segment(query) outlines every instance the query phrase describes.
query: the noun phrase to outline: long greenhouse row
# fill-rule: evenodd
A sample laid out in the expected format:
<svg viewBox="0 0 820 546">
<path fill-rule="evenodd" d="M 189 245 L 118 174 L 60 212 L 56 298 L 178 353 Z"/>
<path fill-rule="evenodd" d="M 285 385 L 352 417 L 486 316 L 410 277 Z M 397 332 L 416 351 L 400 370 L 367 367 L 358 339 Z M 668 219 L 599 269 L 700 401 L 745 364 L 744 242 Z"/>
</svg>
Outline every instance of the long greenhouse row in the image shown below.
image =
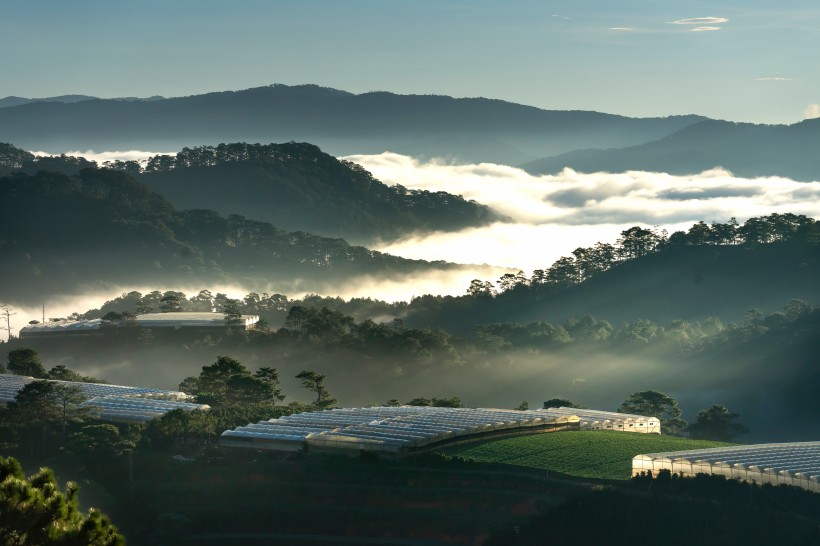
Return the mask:
<svg viewBox="0 0 820 546">
<path fill-rule="evenodd" d="M 219 444 L 224 447 L 278 451 L 345 452 L 373 452 L 388 456 L 402 456 L 448 445 L 501 436 L 541 433 L 581 428 L 579 416 L 559 411 L 547 410 L 525 411 L 494 409 L 450 408 L 403 406 L 398 407 L 347 408 L 318 412 L 302 413 L 247 425 L 223 432 Z"/>
<path fill-rule="evenodd" d="M 632 473 L 636 475 L 650 471 L 655 475 L 661 470 L 665 469 L 683 476 L 694 476 L 701 473 L 724 476 L 728 478 L 759 484 L 768 483 L 776 485 L 784 484 L 799 487 L 815 492 L 820 492 L 820 442 L 802 442 L 796 443 L 762 444 L 639 455 L 633 458 Z"/>
<path fill-rule="evenodd" d="M 564 407 L 541 410 L 542 411 L 549 411 L 554 414 L 573 415 L 580 417 L 580 430 L 610 430 L 623 432 L 650 433 L 661 434 L 660 420 L 655 417 L 650 417 L 597 410 L 584 409 Z"/>
<path fill-rule="evenodd" d="M 176 409 L 188 411 L 196 409 L 209 409 L 210 406 L 189 402 L 190 397 L 183 392 L 158 389 L 91 383 L 48 380 L 52 383 L 79 387 L 88 399 L 82 404 L 90 407 L 101 420 L 128 423 L 143 423 Z M 37 379 L 31 377 L 5 374 L 0 374 L 0 404 L 5 404 L 14 400 L 21 389 Z"/>
</svg>

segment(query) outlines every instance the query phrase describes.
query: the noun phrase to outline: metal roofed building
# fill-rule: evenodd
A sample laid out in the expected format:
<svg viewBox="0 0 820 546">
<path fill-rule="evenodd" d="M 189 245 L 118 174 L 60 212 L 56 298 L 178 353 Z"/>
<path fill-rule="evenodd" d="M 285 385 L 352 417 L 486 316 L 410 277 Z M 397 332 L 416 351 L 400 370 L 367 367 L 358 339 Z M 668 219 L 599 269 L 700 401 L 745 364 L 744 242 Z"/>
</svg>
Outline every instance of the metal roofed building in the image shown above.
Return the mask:
<svg viewBox="0 0 820 546">
<path fill-rule="evenodd" d="M 223 313 L 199 312 L 171 312 L 167 313 L 153 313 L 138 315 L 131 321 L 126 321 L 129 325 L 143 328 L 177 330 L 181 329 L 210 331 L 217 330 L 223 330 L 229 326 L 226 322 Z M 126 326 L 116 322 L 107 323 L 99 319 L 74 321 L 58 321 L 36 324 L 31 324 L 21 328 L 19 334 L 21 338 L 58 335 L 97 334 L 101 332 L 102 326 L 115 328 Z M 229 325 L 233 327 L 250 329 L 259 321 L 259 317 L 255 315 L 242 315 L 237 324 Z"/>
<path fill-rule="evenodd" d="M 647 433 L 661 433 L 661 427 L 660 420 L 656 417 L 648 417 L 638 415 L 587 409 L 561 407 L 535 411 L 545 411 L 567 415 L 575 415 L 580 417 L 580 430 L 610 430 L 626 432 Z"/>
<path fill-rule="evenodd" d="M 477 441 L 494 437 L 543 433 L 580 428 L 578 417 L 539 411 L 525 411 L 479 408 L 446 408 L 415 406 L 350 408 L 302 413 L 247 425 L 223 432 L 219 440 L 222 447 L 292 452 L 301 451 L 357 454 L 363 452 L 375 453 L 386 457 L 397 458 L 444 446 Z"/>
<path fill-rule="evenodd" d="M 651 453 L 633 457 L 632 468 L 633 477 L 650 471 L 656 476 L 659 470 L 665 469 L 683 476 L 694 476 L 699 473 L 725 476 L 726 478 L 761 484 L 765 483 L 789 485 L 820 493 L 820 442 L 786 443 L 747 445 L 673 452 Z"/>
<path fill-rule="evenodd" d="M 174 329 L 187 328 L 205 329 L 214 328 L 226 328 L 226 323 L 224 315 L 220 313 L 198 312 L 173 312 L 169 313 L 154 313 L 137 315 L 135 320 L 140 327 L 145 328 L 176 328 Z M 243 315 L 236 326 L 247 329 L 251 328 L 259 321 L 259 317 L 255 315 Z"/>
<path fill-rule="evenodd" d="M 142 424 L 176 409 L 191 411 L 197 409 L 206 410 L 211 408 L 207 405 L 193 403 L 190 396 L 182 392 L 159 389 L 92 383 L 46 380 L 55 383 L 80 387 L 88 398 L 83 404 L 92 408 L 99 419 L 104 421 Z M 14 400 L 18 392 L 27 384 L 37 380 L 33 377 L 5 374 L 0 374 L 0 405 Z"/>
<path fill-rule="evenodd" d="M 64 335 L 71 334 L 75 335 L 82 334 L 98 334 L 103 323 L 102 319 L 86 320 L 72 321 L 68 320 L 62 321 L 56 321 L 34 324 L 30 324 L 20 329 L 19 335 L 22 338 L 55 335 Z"/>
</svg>

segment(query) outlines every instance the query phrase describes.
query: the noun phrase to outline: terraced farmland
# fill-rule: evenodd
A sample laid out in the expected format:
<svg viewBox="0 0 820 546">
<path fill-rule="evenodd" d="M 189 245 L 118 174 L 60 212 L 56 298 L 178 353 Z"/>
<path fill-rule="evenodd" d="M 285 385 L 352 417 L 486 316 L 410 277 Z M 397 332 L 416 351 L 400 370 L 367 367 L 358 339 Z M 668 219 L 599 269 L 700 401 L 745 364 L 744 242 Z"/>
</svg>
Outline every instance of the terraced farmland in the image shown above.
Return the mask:
<svg viewBox="0 0 820 546">
<path fill-rule="evenodd" d="M 588 478 L 617 479 L 629 479 L 631 472 L 631 463 L 634 456 L 647 453 L 718 447 L 732 444 L 649 434 L 632 434 L 608 431 L 578 431 L 523 436 L 442 450 L 446 455 L 458 455 L 475 461 L 507 464 L 554 471 L 570 475 Z"/>
</svg>

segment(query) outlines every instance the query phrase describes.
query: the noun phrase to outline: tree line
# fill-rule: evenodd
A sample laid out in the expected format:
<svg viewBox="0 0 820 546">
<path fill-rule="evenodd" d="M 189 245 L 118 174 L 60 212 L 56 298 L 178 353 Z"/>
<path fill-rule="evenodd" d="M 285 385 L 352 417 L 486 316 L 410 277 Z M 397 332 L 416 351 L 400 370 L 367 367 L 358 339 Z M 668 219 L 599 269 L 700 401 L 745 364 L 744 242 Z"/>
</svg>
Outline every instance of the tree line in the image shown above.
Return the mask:
<svg viewBox="0 0 820 546">
<path fill-rule="evenodd" d="M 804 215 L 774 213 L 767 216 L 749 218 L 741 226 L 734 217 L 724 223 L 714 222 L 710 225 L 703 221 L 696 222 L 688 231 L 677 231 L 669 235 L 663 230 L 635 226 L 623 231 L 615 244 L 599 242 L 589 247 L 580 247 L 574 250 L 571 256 L 561 257 L 548 268 L 534 270 L 529 278 L 523 271 L 503 274 L 495 283 L 475 278 L 467 289 L 467 295 L 474 297 L 489 297 L 530 287 L 534 289 L 552 288 L 559 289 L 578 284 L 607 271 L 622 263 L 649 255 L 687 246 L 752 245 L 780 243 L 799 243 L 815 244 L 820 242 L 820 223 Z"/>
</svg>

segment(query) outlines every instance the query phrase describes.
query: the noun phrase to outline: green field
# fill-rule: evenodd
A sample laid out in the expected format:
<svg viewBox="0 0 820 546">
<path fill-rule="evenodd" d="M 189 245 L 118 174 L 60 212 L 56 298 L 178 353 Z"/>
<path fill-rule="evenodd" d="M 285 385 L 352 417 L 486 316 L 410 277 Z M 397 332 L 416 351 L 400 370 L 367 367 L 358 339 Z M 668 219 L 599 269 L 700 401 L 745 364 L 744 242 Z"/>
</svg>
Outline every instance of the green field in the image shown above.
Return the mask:
<svg viewBox="0 0 820 546">
<path fill-rule="evenodd" d="M 443 453 L 453 456 L 457 455 L 474 461 L 507 464 L 554 471 L 570 475 L 588 478 L 617 479 L 630 479 L 632 457 L 640 454 L 727 446 L 731 444 L 658 435 L 602 431 L 574 431 L 523 436 L 445 449 Z"/>
</svg>

